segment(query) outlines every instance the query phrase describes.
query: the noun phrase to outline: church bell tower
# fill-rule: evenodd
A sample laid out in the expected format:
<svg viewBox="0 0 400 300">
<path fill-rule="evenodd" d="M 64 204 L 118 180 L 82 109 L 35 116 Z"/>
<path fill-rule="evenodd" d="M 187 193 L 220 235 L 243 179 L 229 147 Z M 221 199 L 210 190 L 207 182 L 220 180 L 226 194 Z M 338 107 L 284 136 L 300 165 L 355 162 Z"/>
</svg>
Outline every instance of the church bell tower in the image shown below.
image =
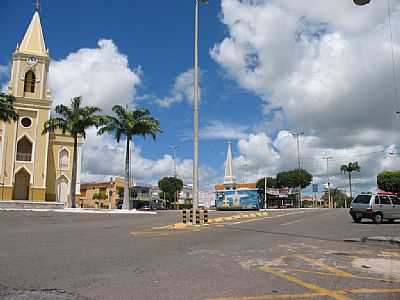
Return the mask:
<svg viewBox="0 0 400 300">
<path fill-rule="evenodd" d="M 29 200 L 37 201 L 45 199 L 46 191 L 47 162 L 49 135 L 42 135 L 43 128 L 50 115 L 51 104 L 50 93 L 48 89 L 49 54 L 46 48 L 37 4 L 33 17 L 20 45 L 18 44 L 12 58 L 12 69 L 8 92 L 16 98 L 15 107 L 19 116 L 18 122 L 4 123 L 2 131 L 3 140 L 1 146 L 2 153 L 1 172 L 3 190 L 0 195 L 1 200 L 11 199 L 16 200 Z"/>
</svg>

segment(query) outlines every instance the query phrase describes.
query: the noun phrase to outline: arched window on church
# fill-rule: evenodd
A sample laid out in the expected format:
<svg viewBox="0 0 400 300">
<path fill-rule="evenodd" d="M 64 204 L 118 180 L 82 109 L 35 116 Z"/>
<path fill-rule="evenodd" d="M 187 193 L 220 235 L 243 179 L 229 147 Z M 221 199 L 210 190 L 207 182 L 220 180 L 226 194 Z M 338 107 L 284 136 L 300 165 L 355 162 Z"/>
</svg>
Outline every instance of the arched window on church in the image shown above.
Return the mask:
<svg viewBox="0 0 400 300">
<path fill-rule="evenodd" d="M 17 161 L 31 161 L 32 157 L 32 148 L 33 146 L 29 139 L 25 136 L 23 138 L 18 141 L 17 146 L 17 158 L 16 156 Z"/>
<path fill-rule="evenodd" d="M 36 78 L 35 73 L 31 70 L 30 70 L 25 74 L 24 87 L 24 92 L 33 93 L 35 92 L 35 86 Z"/>
<path fill-rule="evenodd" d="M 59 154 L 59 168 L 62 170 L 66 170 L 68 169 L 69 155 L 68 151 L 65 149 L 63 149 Z"/>
</svg>

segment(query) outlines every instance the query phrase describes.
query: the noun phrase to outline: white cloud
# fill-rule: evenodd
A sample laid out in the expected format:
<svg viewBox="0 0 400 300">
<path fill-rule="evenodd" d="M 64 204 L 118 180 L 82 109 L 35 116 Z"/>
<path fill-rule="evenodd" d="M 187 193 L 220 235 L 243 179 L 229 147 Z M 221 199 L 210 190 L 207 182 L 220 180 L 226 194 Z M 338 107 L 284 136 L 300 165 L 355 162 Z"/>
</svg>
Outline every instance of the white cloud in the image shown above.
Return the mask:
<svg viewBox="0 0 400 300">
<path fill-rule="evenodd" d="M 248 134 L 247 135 L 248 130 L 248 126 L 230 123 L 225 123 L 221 121 L 215 120 L 214 121 L 210 121 L 208 125 L 200 129 L 200 138 L 205 139 L 219 139 L 234 140 L 241 139 L 245 138 Z"/>
<path fill-rule="evenodd" d="M 349 0 L 330 1 L 306 0 L 293 1 L 285 0 L 256 1 L 246 0 L 221 0 L 221 20 L 227 27 L 228 36 L 210 50 L 212 57 L 238 85 L 259 96 L 264 103 L 264 111 L 269 124 L 305 131 L 308 137 L 304 138 L 307 156 L 320 156 L 325 153 L 338 157 L 345 157 L 343 164 L 347 160 L 357 160 L 357 153 L 369 152 L 384 145 L 399 143 L 398 131 L 400 123 L 395 113 L 400 104 L 394 95 L 390 39 L 388 25 L 386 1 L 374 1 L 367 7 L 357 7 Z M 280 158 L 270 163 L 278 170 L 287 166 L 289 161 L 296 167 L 296 148 L 281 138 L 282 133 L 272 142 Z M 399 167 L 394 158 L 382 157 L 371 157 L 363 162 L 365 168 L 361 175 L 371 186 L 375 184 L 374 175 L 384 167 Z M 400 57 L 400 4 L 392 1 L 392 24 L 397 64 Z M 323 166 L 316 160 L 311 160 L 314 165 L 309 167 L 319 174 Z M 267 173 L 267 166 L 258 159 L 261 167 L 252 171 Z M 265 130 L 266 126 L 262 124 L 255 131 Z M 249 136 L 247 143 L 253 144 Z M 274 114 L 277 109 L 283 113 Z"/>
<path fill-rule="evenodd" d="M 0 65 L 0 78 L 4 76 L 8 76 L 9 70 L 8 66 L 4 65 Z"/>
<path fill-rule="evenodd" d="M 50 69 L 50 86 L 53 92 L 54 104 L 68 104 L 72 97 L 82 95 L 85 105 L 92 105 L 102 108 L 105 112 L 109 112 L 114 104 L 129 104 L 134 105 L 136 90 L 141 84 L 141 68 L 134 70 L 129 67 L 128 58 L 119 52 L 117 47 L 112 40 L 100 40 L 97 48 L 92 49 L 88 48 L 81 49 L 74 53 L 69 54 L 66 58 L 59 61 L 52 61 Z M 119 144 L 109 136 L 97 136 L 94 128 L 88 130 L 83 150 L 82 182 L 101 180 L 108 180 L 113 176 L 123 176 L 124 172 L 125 152 L 125 145 L 123 141 Z M 140 147 L 134 147 L 132 154 L 132 167 L 134 180 L 143 183 L 157 183 L 158 179 L 164 176 L 172 176 L 172 158 L 169 154 L 154 160 L 145 158 Z M 182 93 L 182 97 L 190 96 L 190 70 L 177 79 L 173 92 L 177 94 Z M 192 160 L 177 160 L 177 169 L 179 176 L 189 183 L 192 179 Z M 209 167 L 200 167 L 200 178 L 203 184 L 208 184 L 215 172 Z"/>
<path fill-rule="evenodd" d="M 164 98 L 160 99 L 156 99 L 156 103 L 161 107 L 168 108 L 175 103 L 179 103 L 185 100 L 192 105 L 194 98 L 194 69 L 190 69 L 182 73 L 177 76 L 172 87 L 168 96 Z M 199 100 L 201 97 L 201 90 L 199 87 Z M 200 76 L 200 71 L 199 74 Z"/>
<path fill-rule="evenodd" d="M 375 186 L 376 178 L 377 173 L 387 169 L 400 168 L 400 155 L 389 155 L 390 152 L 398 153 L 397 147 L 392 145 L 386 146 L 359 146 L 340 149 L 319 147 L 320 142 L 318 137 L 314 136 L 301 136 L 300 143 L 300 154 L 301 166 L 313 174 L 315 182 L 324 184 L 327 180 L 326 169 L 326 161 L 322 157 L 334 157 L 329 162 L 329 174 L 331 185 L 343 188 L 347 188 L 348 180 L 346 175 L 340 173 L 340 166 L 349 162 L 358 161 L 361 167 L 361 172 L 353 175 L 354 187 L 354 191 L 367 190 Z M 280 131 L 273 141 L 268 136 L 263 133 L 249 135 L 249 137 L 238 141 L 237 146 L 239 150 L 239 154 L 234 158 L 234 166 L 237 179 L 245 176 L 247 180 L 256 180 L 265 176 L 275 176 L 278 172 L 297 168 L 298 164 L 297 157 L 297 146 L 296 139 L 287 131 Z"/>
<path fill-rule="evenodd" d="M 82 96 L 86 105 L 98 106 L 108 113 L 116 103 L 123 105 L 126 104 L 132 104 L 137 88 L 141 83 L 141 72 L 140 68 L 134 70 L 129 67 L 128 59 L 125 55 L 120 53 L 117 47 L 112 40 L 107 40 L 103 39 L 98 41 L 98 48 L 83 48 L 74 53 L 69 54 L 66 58 L 59 61 L 52 61 L 50 67 L 49 83 L 50 87 L 53 92 L 54 106 L 61 103 L 68 104 L 71 98 L 78 96 Z"/>
<path fill-rule="evenodd" d="M 4 65 L 0 65 L 0 85 L 1 83 L 0 91 L 5 92 L 7 91 L 9 78 L 9 73 L 10 71 L 8 66 Z M 4 77 L 7 80 L 5 81 L 4 82 Z"/>
<path fill-rule="evenodd" d="M 126 141 L 122 141 L 118 144 L 114 139 L 107 135 L 97 137 L 95 129 L 90 129 L 88 132 L 83 155 L 83 167 L 82 182 L 86 182 L 94 180 L 106 180 L 114 176 L 124 176 L 125 161 Z M 161 177 L 173 175 L 173 159 L 171 155 L 165 155 L 158 159 L 153 160 L 144 158 L 142 153 L 142 149 L 134 145 L 132 151 L 131 158 L 132 172 L 134 181 L 141 183 L 149 183 L 156 184 Z M 186 159 L 182 160 L 177 157 L 177 173 L 179 177 L 183 179 L 185 183 L 192 183 L 192 160 Z M 215 176 L 214 171 L 210 168 L 201 165 L 199 172 L 199 178 L 203 186 L 211 184 L 212 180 Z"/>
</svg>

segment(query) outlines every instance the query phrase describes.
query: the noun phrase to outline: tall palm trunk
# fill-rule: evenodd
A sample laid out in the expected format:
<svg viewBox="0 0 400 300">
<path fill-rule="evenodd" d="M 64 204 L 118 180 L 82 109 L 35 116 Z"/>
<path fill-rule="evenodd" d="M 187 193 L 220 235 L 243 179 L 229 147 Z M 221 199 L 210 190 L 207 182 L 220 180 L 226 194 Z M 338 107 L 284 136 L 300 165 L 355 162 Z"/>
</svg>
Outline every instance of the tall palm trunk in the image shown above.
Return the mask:
<svg viewBox="0 0 400 300">
<path fill-rule="evenodd" d="M 349 172 L 349 181 L 350 195 L 350 199 L 352 200 L 353 199 L 352 196 L 352 191 L 351 176 L 351 172 Z"/>
<path fill-rule="evenodd" d="M 76 191 L 77 171 L 77 136 L 74 136 L 74 141 L 73 156 L 72 175 L 70 186 L 71 208 L 76 208 Z"/>
<path fill-rule="evenodd" d="M 124 188 L 124 196 L 122 209 L 129 209 L 129 174 L 130 150 L 130 138 L 127 138 L 126 154 L 125 169 Z"/>
</svg>

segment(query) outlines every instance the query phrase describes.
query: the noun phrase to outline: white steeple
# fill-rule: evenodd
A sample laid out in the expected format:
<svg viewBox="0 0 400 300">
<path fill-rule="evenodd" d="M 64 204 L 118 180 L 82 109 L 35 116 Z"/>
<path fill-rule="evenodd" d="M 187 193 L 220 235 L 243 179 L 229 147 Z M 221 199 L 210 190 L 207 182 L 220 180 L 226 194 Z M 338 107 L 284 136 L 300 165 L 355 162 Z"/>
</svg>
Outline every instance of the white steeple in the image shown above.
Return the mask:
<svg viewBox="0 0 400 300">
<path fill-rule="evenodd" d="M 44 56 L 48 56 L 47 52 L 44 39 L 40 18 L 38 10 L 36 10 L 34 14 L 30 24 L 27 30 L 19 48 L 19 52 L 30 54 Z"/>
<path fill-rule="evenodd" d="M 233 175 L 233 165 L 231 147 L 231 142 L 229 142 L 228 145 L 227 157 L 225 165 L 225 169 L 224 182 L 225 185 L 231 185 L 235 183 L 235 178 Z"/>
</svg>

